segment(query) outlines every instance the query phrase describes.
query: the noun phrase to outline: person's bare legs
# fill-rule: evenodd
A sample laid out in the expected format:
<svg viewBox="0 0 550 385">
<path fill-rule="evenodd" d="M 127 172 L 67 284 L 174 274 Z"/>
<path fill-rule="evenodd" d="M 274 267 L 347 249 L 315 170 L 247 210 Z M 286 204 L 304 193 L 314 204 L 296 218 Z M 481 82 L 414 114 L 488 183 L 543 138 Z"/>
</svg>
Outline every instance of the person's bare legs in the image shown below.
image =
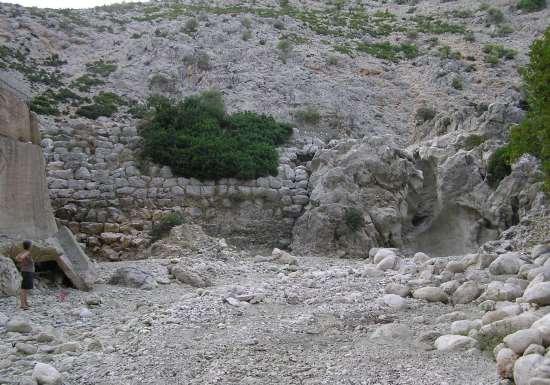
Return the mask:
<svg viewBox="0 0 550 385">
<path fill-rule="evenodd" d="M 28 302 L 28 295 L 27 290 L 23 289 L 21 289 L 20 292 L 20 304 L 22 309 L 26 309 L 29 307 Z"/>
</svg>

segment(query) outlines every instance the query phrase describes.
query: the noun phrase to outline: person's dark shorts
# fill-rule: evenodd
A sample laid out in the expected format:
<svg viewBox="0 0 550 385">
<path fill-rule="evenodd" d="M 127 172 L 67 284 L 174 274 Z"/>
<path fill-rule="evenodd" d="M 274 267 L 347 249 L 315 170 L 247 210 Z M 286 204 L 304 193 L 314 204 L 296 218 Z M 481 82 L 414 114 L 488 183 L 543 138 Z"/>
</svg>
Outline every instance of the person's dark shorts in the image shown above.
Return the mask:
<svg viewBox="0 0 550 385">
<path fill-rule="evenodd" d="M 22 272 L 22 280 L 21 289 L 28 290 L 34 289 L 33 288 L 33 279 L 34 273 L 32 272 Z"/>
</svg>

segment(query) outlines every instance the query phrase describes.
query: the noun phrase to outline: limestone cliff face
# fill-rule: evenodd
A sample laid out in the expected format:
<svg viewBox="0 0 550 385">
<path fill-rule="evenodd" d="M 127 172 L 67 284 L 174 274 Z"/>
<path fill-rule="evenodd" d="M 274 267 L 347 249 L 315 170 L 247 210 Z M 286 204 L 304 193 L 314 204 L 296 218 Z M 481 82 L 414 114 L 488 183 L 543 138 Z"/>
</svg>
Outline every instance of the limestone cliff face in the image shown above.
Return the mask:
<svg viewBox="0 0 550 385">
<path fill-rule="evenodd" d="M 45 173 L 45 163 L 39 143 L 39 133 L 34 115 L 29 110 L 26 104 L 20 100 L 8 90 L 0 89 L 0 236 L 18 239 L 26 238 L 39 239 L 50 237 L 58 231 L 48 195 Z"/>
</svg>

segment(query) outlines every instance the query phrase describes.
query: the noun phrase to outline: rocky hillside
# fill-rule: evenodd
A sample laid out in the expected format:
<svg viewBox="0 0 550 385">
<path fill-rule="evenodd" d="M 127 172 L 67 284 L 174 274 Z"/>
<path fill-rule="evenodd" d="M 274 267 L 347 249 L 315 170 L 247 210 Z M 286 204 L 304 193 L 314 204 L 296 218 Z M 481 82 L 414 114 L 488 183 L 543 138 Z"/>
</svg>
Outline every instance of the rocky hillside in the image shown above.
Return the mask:
<svg viewBox="0 0 550 385">
<path fill-rule="evenodd" d="M 192 1 L 135 3 L 84 10 L 49 10 L 0 4 L 0 122 L 17 133 L 15 105 L 43 136 L 32 148 L 43 149 L 49 197 L 58 222 L 68 227 L 94 258 L 94 293 L 84 293 L 65 286 L 59 268 L 40 272 L 30 312 L 14 311 L 20 275 L 6 251 L 0 257 L 0 384 L 298 384 L 545 385 L 550 383 L 550 273 L 550 211 L 540 159 L 524 154 L 511 165 L 494 162 L 514 125 L 524 119 L 529 105 L 519 72 L 529 62 L 529 48 L 548 26 L 550 11 L 541 0 L 466 1 Z M 252 110 L 293 124 L 292 137 L 278 149 L 278 172 L 252 180 L 235 179 L 199 180 L 143 158 L 141 134 L 149 95 L 161 95 L 181 99 L 212 88 L 222 93 L 228 112 Z M 7 175 L 0 151 L 0 177 L 11 180 L 14 166 Z M 14 96 L 26 100 L 34 114 L 25 105 Z"/>
<path fill-rule="evenodd" d="M 127 258 L 148 244 L 149 228 L 167 212 L 179 207 L 210 231 L 233 239 L 236 243 L 249 242 L 345 256 L 359 256 L 365 248 L 376 246 L 421 247 L 438 254 L 471 251 L 496 236 L 533 208 L 537 189 L 522 191 L 539 178 L 536 165 L 496 190 L 487 184 L 487 159 L 505 139 L 510 124 L 521 121 L 525 107 L 518 70 L 526 64 L 529 45 L 546 27 L 550 11 L 521 9 L 514 0 L 478 4 L 471 1 L 370 3 L 338 1 L 329 3 L 264 1 L 211 3 L 183 1 L 117 5 L 86 10 L 48 10 L 6 5 L 0 6 L 0 78 L 29 98 L 32 109 L 41 115 L 50 191 L 57 217 L 70 227 L 95 255 L 111 259 Z M 142 163 L 138 157 L 140 138 L 136 131 L 146 98 L 153 93 L 179 98 L 207 89 L 221 90 L 229 111 L 252 110 L 292 122 L 297 128 L 293 141 L 281 151 L 279 173 L 274 179 L 202 181 L 175 177 L 168 169 Z M 359 212 L 361 229 L 347 227 L 346 213 Z M 344 182 L 331 174 L 340 171 L 352 178 Z M 351 159 L 357 149 L 371 160 Z M 324 238 L 311 239 L 323 227 Z M 391 149 L 378 148 L 392 142 Z"/>
</svg>

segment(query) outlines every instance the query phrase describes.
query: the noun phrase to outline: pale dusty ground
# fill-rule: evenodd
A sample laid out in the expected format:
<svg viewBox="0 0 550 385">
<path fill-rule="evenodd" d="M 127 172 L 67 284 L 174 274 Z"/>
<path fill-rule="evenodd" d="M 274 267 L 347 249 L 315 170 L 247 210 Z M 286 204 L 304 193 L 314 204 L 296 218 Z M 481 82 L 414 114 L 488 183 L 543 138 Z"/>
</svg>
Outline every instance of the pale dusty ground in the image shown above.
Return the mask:
<svg viewBox="0 0 550 385">
<path fill-rule="evenodd" d="M 297 273 L 289 273 L 284 267 L 270 263 L 255 263 L 250 259 L 217 263 L 222 274 L 215 277 L 215 286 L 204 291 L 172 282 L 149 291 L 100 284 L 95 291 L 102 299 L 102 304 L 91 309 L 93 316 L 83 319 L 71 314 L 90 294 L 69 290 L 65 302 L 60 302 L 58 289 L 33 295 L 34 310 L 24 313 L 40 326 L 52 326 L 63 333 L 65 341 L 79 341 L 82 350 L 76 353 L 38 354 L 26 358 L 15 354 L 10 342 L 22 336 L 1 333 L 0 362 L 13 361 L 11 366 L 0 370 L 0 379 L 16 381 L 31 373 L 33 361 L 48 361 L 65 374 L 66 384 L 118 385 L 123 384 L 423 384 L 464 384 L 481 385 L 497 383 L 494 365 L 489 357 L 480 352 L 448 353 L 423 350 L 414 339 L 424 332 L 433 330 L 448 333 L 450 324 L 437 324 L 435 317 L 458 309 L 442 304 L 432 305 L 408 298 L 410 308 L 396 313 L 378 304 L 385 278 L 367 278 L 360 275 L 366 263 L 362 261 L 300 258 Z M 243 287 L 245 292 L 266 293 L 264 303 L 235 308 L 221 299 L 235 286 Z M 409 332 L 394 339 L 374 340 L 369 337 L 377 325 L 393 321 L 406 325 Z M 119 265 L 137 265 L 160 276 L 166 274 L 163 260 L 101 264 L 101 275 L 105 276 Z M 15 299 L 0 299 L 0 311 L 8 316 L 14 313 Z M 89 337 L 98 338 L 104 347 L 101 352 L 86 352 Z M 476 318 L 480 313 L 473 305 L 459 309 Z M 424 322 L 418 322 L 417 316 L 424 316 Z"/>
</svg>

